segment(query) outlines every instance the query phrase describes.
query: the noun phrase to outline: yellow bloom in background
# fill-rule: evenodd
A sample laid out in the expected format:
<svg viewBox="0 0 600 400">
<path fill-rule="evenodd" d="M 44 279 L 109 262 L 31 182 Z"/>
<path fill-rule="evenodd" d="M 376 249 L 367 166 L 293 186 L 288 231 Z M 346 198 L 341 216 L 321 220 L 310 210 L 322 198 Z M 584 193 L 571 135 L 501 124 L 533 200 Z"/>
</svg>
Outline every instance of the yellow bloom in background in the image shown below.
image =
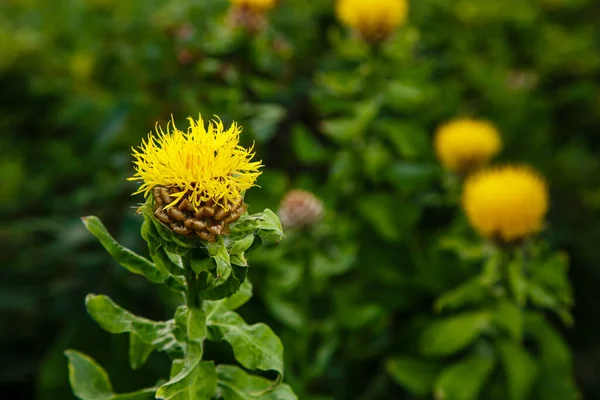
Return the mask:
<svg viewBox="0 0 600 400">
<path fill-rule="evenodd" d="M 537 172 L 526 166 L 503 166 L 482 170 L 470 176 L 465 182 L 462 197 L 462 205 L 469 222 L 475 230 L 485 237 L 510 242 L 535 234 L 542 228 L 544 218 L 548 208 L 548 190 L 545 181 Z"/>
<path fill-rule="evenodd" d="M 337 4 L 337 13 L 338 17 L 344 24 L 358 32 L 365 41 L 375 43 L 385 40 L 392 32 L 406 21 L 408 12 L 408 4 L 406 0 L 339 0 Z"/>
<path fill-rule="evenodd" d="M 278 0 L 230 0 L 230 2 L 233 6 L 243 8 L 247 8 L 254 12 L 260 13 L 264 13 L 274 8 L 277 4 Z"/>
<path fill-rule="evenodd" d="M 146 197 L 152 192 L 156 217 L 176 233 L 184 235 L 195 234 L 205 240 L 214 241 L 216 236 L 227 232 L 227 225 L 236 220 L 247 209 L 243 201 L 243 192 L 254 185 L 262 166 L 260 161 L 251 161 L 254 156 L 252 150 L 239 146 L 239 136 L 242 129 L 234 122 L 227 131 L 220 120 L 211 121 L 206 128 L 201 116 L 197 121 L 189 118 L 190 125 L 187 132 L 179 131 L 172 122 L 167 125 L 167 133 L 157 126 L 156 133 L 149 133 L 147 140 L 143 140 L 139 150 L 133 149 L 134 163 L 136 173 L 129 180 L 142 182 L 139 188 L 134 194 L 144 193 Z"/>
<path fill-rule="evenodd" d="M 436 154 L 439 160 L 445 168 L 453 172 L 464 173 L 476 168 L 484 164 L 497 154 L 501 148 L 501 140 L 500 135 L 496 128 L 491 124 L 484 121 L 469 119 L 458 119 L 447 123 L 439 127 L 435 135 L 434 144 Z"/>
</svg>

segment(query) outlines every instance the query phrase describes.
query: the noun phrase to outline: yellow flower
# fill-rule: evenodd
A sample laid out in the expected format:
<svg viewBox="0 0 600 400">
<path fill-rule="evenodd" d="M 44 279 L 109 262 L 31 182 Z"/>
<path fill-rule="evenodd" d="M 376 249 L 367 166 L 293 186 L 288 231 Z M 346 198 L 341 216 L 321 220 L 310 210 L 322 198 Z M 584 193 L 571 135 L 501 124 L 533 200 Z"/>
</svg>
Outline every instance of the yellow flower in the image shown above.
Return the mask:
<svg viewBox="0 0 600 400">
<path fill-rule="evenodd" d="M 487 122 L 483 121 L 468 119 L 458 119 L 440 126 L 435 134 L 434 144 L 436 155 L 444 167 L 451 171 L 459 173 L 467 172 L 484 164 L 500 150 L 501 146 L 501 141 L 499 133 L 494 126 Z"/>
<path fill-rule="evenodd" d="M 251 9 L 254 12 L 260 13 L 264 13 L 270 10 L 276 6 L 278 0 L 230 0 L 230 3 L 234 6 L 242 8 L 243 7 Z"/>
<path fill-rule="evenodd" d="M 177 129 L 174 123 L 168 124 L 166 133 L 158 126 L 154 135 L 151 131 L 147 140 L 143 140 L 139 150 L 133 149 L 134 162 L 136 173 L 129 180 L 143 182 L 135 194 L 143 193 L 147 197 L 154 187 L 171 188 L 170 195 L 174 200 L 164 206 L 165 211 L 179 203 L 185 197 L 196 212 L 206 203 L 217 204 L 224 208 L 228 204 L 237 204 L 244 191 L 253 186 L 260 173 L 261 162 L 251 162 L 254 155 L 251 149 L 242 148 L 238 143 L 241 129 L 235 122 L 225 131 L 221 120 L 211 121 L 206 129 L 200 116 L 197 122 L 188 117 L 190 125 L 186 133 Z"/>
<path fill-rule="evenodd" d="M 368 42 L 380 42 L 387 38 L 396 28 L 404 23 L 407 17 L 408 9 L 408 5 L 406 0 L 338 0 L 337 7 L 337 14 L 340 20 L 346 25 L 355 30 Z"/>
<path fill-rule="evenodd" d="M 508 242 L 520 239 L 536 233 L 542 228 L 543 220 L 548 210 L 548 190 L 545 181 L 537 172 L 526 166 L 502 166 L 479 171 L 468 178 L 465 183 L 462 196 L 462 205 L 470 224 L 483 236 Z"/>
</svg>

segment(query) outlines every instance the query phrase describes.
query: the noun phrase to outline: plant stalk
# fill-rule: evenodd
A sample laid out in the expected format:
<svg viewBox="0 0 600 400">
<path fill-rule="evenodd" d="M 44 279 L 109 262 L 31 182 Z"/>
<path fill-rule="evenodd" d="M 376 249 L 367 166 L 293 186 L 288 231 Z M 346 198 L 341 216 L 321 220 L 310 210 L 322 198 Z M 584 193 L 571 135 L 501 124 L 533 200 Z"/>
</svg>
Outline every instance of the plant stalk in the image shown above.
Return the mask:
<svg viewBox="0 0 600 400">
<path fill-rule="evenodd" d="M 191 264 L 191 259 L 187 256 L 183 256 L 182 260 L 185 271 L 185 277 L 187 286 L 186 295 L 186 304 L 188 308 L 202 308 L 202 301 L 200 297 L 200 282 L 197 275 L 193 270 Z"/>
</svg>

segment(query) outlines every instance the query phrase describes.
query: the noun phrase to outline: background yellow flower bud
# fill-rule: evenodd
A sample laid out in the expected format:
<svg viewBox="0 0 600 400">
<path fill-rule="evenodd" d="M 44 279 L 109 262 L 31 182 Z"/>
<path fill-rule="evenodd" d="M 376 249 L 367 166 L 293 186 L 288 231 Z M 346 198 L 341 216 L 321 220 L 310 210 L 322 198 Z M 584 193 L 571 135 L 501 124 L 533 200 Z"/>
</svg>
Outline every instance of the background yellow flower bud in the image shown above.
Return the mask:
<svg viewBox="0 0 600 400">
<path fill-rule="evenodd" d="M 491 124 L 484 121 L 469 119 L 458 119 L 447 123 L 439 127 L 435 135 L 434 144 L 436 154 L 439 160 L 445 168 L 453 172 L 463 173 L 480 166 L 485 163 L 497 153 L 501 148 L 501 141 L 500 136 L 496 128 Z"/>
<path fill-rule="evenodd" d="M 465 182 L 462 198 L 462 204 L 470 225 L 483 236 L 508 242 L 524 238 L 538 232 L 542 227 L 544 218 L 548 208 L 548 193 L 547 186 L 544 180 L 537 172 L 526 166 L 504 166 L 482 170 L 470 176 Z"/>
<path fill-rule="evenodd" d="M 337 4 L 337 13 L 338 17 L 344 24 L 358 32 L 362 38 L 369 42 L 379 42 L 386 39 L 394 30 L 404 23 L 407 17 L 408 9 L 408 3 L 404 0 L 340 0 Z"/>
</svg>

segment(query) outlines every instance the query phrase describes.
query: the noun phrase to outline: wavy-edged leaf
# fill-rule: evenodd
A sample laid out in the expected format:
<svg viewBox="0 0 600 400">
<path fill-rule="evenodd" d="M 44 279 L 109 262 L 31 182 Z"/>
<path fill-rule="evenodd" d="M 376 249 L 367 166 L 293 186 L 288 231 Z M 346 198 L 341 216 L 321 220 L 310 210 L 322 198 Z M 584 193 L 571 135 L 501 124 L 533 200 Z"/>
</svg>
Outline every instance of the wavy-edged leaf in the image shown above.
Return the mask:
<svg viewBox="0 0 600 400">
<path fill-rule="evenodd" d="M 74 395 L 82 400 L 148 400 L 153 399 L 157 388 L 149 388 L 130 393 L 122 394 L 114 394 L 107 372 L 97 363 L 90 357 L 80 352 L 73 350 L 68 350 L 64 352 L 68 359 L 69 379 Z"/>
<path fill-rule="evenodd" d="M 283 346 L 280 340 L 274 332 L 267 325 L 260 323 L 252 325 L 248 325 L 238 314 L 232 311 L 221 312 L 213 311 L 207 313 L 207 325 L 209 329 L 209 340 L 225 340 L 231 345 L 236 359 L 243 367 L 250 369 L 257 369 L 265 371 L 272 370 L 276 371 L 283 376 Z"/>
<path fill-rule="evenodd" d="M 115 334 L 128 332 L 136 334 L 142 342 L 153 345 L 158 351 L 166 351 L 170 356 L 177 357 L 183 357 L 183 350 L 180 341 L 175 337 L 176 329 L 174 321 L 157 322 L 137 316 L 125 310 L 112 301 L 108 296 L 89 294 L 86 298 L 86 306 L 89 313 L 92 317 L 104 330 Z"/>
<path fill-rule="evenodd" d="M 434 391 L 436 399 L 459 400 L 473 400 L 478 398 L 479 393 L 489 377 L 495 365 L 495 360 L 491 355 L 483 354 L 474 354 L 467 358 L 450 366 L 442 371 L 436 381 Z"/>
<path fill-rule="evenodd" d="M 218 382 L 218 395 L 228 400 L 297 400 L 297 396 L 293 392 L 291 388 L 286 384 L 276 384 L 264 378 L 247 374 L 244 370 L 238 367 L 229 365 L 219 365 L 217 368 Z"/>
<path fill-rule="evenodd" d="M 484 330 L 489 326 L 491 317 L 489 313 L 485 312 L 470 312 L 447 318 L 437 321 L 429 325 L 420 338 L 420 347 L 422 354 L 430 356 L 443 356 L 452 354 L 466 347 Z"/>
<path fill-rule="evenodd" d="M 129 360 L 131 368 L 134 370 L 138 369 L 143 366 L 154 349 L 154 346 L 151 344 L 144 343 L 136 333 L 130 332 L 129 337 Z"/>
<path fill-rule="evenodd" d="M 132 273 L 144 276 L 149 280 L 156 283 L 160 283 L 164 282 L 167 276 L 164 272 L 159 270 L 152 262 L 145 258 L 122 246 L 110 235 L 102 223 L 100 219 L 94 216 L 82 217 L 82 220 L 87 229 L 99 240 L 102 245 L 108 252 L 115 261 Z"/>
<path fill-rule="evenodd" d="M 453 310 L 465 306 L 465 305 L 476 304 L 482 301 L 489 294 L 488 287 L 482 282 L 482 278 L 478 276 L 449 291 L 442 294 L 435 302 L 435 311 L 440 312 L 446 309 Z"/>
</svg>

